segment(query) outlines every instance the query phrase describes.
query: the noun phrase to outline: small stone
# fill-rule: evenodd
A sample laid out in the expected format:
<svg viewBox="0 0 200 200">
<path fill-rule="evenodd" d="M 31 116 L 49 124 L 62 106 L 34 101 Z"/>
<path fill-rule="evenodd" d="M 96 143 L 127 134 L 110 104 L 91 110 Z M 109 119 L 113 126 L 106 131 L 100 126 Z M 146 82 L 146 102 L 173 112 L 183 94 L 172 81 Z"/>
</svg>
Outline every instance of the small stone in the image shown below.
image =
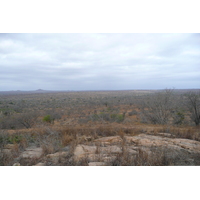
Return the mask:
<svg viewBox="0 0 200 200">
<path fill-rule="evenodd" d="M 35 166 L 45 166 L 45 163 L 36 163 L 38 164 L 34 165 Z"/>
<path fill-rule="evenodd" d="M 62 151 L 70 151 L 70 146 L 64 146 L 66 147 L 62 148 Z"/>
<path fill-rule="evenodd" d="M 20 166 L 20 163 L 14 163 L 13 166 Z"/>
</svg>

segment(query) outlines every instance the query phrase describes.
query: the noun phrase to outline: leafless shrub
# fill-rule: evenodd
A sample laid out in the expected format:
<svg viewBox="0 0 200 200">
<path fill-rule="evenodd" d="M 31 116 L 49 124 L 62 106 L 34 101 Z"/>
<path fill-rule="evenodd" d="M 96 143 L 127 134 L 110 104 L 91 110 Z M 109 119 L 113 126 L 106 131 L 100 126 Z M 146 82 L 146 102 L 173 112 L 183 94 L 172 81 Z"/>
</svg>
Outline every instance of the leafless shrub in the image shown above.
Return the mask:
<svg viewBox="0 0 200 200">
<path fill-rule="evenodd" d="M 186 103 L 189 111 L 190 113 L 190 117 L 191 119 L 197 126 L 200 125 L 200 92 L 188 92 L 185 96 L 187 101 Z"/>
<path fill-rule="evenodd" d="M 167 124 L 169 123 L 173 113 L 175 109 L 175 100 L 173 90 L 164 90 L 166 91 L 159 92 L 146 96 L 147 97 L 143 100 L 143 104 L 141 108 L 142 110 L 141 116 L 144 122 L 148 122 L 155 124 Z"/>
<path fill-rule="evenodd" d="M 11 115 L 5 116 L 0 119 L 0 128 L 3 129 L 19 129 L 24 127 L 28 129 L 29 128 L 33 127 L 36 124 L 39 114 L 40 113 L 32 111 L 34 112 L 19 113 L 15 113 Z"/>
<path fill-rule="evenodd" d="M 0 128 L 3 129 L 14 129 L 19 128 L 21 127 L 16 120 L 16 118 L 14 116 L 10 115 L 6 116 L 1 117 L 0 122 Z"/>
<path fill-rule="evenodd" d="M 42 134 L 38 133 L 37 136 L 39 140 L 40 145 L 43 149 L 44 154 L 54 153 L 54 152 L 58 151 L 61 147 L 61 137 L 59 133 L 58 132 L 51 129 L 47 127 L 45 130 L 46 131 Z"/>
<path fill-rule="evenodd" d="M 70 141 L 71 143 L 74 139 L 74 136 L 66 134 L 65 134 L 63 135 L 62 136 L 62 146 L 66 146 L 66 145 L 70 144 Z"/>
<path fill-rule="evenodd" d="M 39 114 L 40 113 L 36 112 L 32 111 L 34 112 L 24 113 L 18 114 L 17 119 L 17 121 L 21 124 L 26 128 L 28 129 L 29 128 L 33 127 L 35 125 L 36 121 L 39 116 Z"/>
</svg>

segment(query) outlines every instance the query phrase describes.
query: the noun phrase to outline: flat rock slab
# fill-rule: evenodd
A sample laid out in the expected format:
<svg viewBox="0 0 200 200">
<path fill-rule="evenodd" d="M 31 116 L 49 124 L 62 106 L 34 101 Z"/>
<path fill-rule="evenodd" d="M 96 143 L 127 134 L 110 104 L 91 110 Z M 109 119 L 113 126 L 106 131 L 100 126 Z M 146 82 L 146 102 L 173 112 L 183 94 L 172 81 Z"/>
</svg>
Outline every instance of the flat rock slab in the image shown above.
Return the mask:
<svg viewBox="0 0 200 200">
<path fill-rule="evenodd" d="M 45 157 L 49 159 L 55 164 L 59 162 L 59 160 L 63 160 L 68 154 L 68 152 L 65 151 L 61 152 L 57 152 L 53 154 L 49 154 Z"/>
<path fill-rule="evenodd" d="M 165 138 L 158 136 L 149 135 L 143 134 L 141 134 L 137 136 L 126 136 L 124 137 L 126 144 L 130 144 L 130 145 L 132 144 L 138 146 L 163 146 L 168 144 L 168 140 L 167 139 L 169 138 Z"/>
<path fill-rule="evenodd" d="M 122 142 L 122 138 L 119 136 L 112 136 L 108 137 L 104 137 L 94 140 L 95 143 L 98 143 L 102 145 L 120 144 Z"/>
<path fill-rule="evenodd" d="M 179 165 L 192 164 L 193 162 L 193 157 L 190 155 L 200 154 L 200 142 L 188 139 L 175 138 L 171 138 L 171 135 L 163 133 L 159 135 L 141 134 L 134 136 L 124 136 L 123 141 L 120 136 L 104 137 L 100 138 L 94 141 L 93 146 L 85 145 L 77 145 L 74 152 L 74 156 L 75 162 L 85 158 L 90 164 L 90 166 L 99 166 L 95 163 L 105 163 L 108 165 L 117 159 L 119 155 L 124 155 L 129 156 L 135 160 L 137 154 L 138 156 L 141 150 L 149 156 L 154 156 L 158 155 L 162 153 L 167 158 L 171 159 L 175 165 Z"/>
<path fill-rule="evenodd" d="M 90 154 L 86 156 L 87 160 L 90 162 L 103 162 L 107 163 L 111 162 L 116 159 L 116 155 L 106 154 Z"/>
<path fill-rule="evenodd" d="M 74 151 L 74 155 L 76 158 L 80 158 L 84 156 L 86 154 L 94 154 L 96 152 L 97 148 L 96 146 L 79 145 L 77 145 Z"/>
<path fill-rule="evenodd" d="M 74 151 L 74 158 L 77 162 L 78 161 L 83 158 L 87 158 L 89 162 L 110 162 L 115 159 L 117 154 L 123 153 L 121 145 L 117 146 L 118 145 L 102 146 L 95 146 L 81 145 L 77 145 Z M 134 146 L 126 146 L 126 152 L 130 154 L 137 154 L 137 148 Z"/>
<path fill-rule="evenodd" d="M 74 151 L 74 158 L 76 161 L 80 160 L 80 159 L 85 157 L 90 154 L 95 154 L 97 150 L 97 147 L 95 146 L 79 145 L 77 145 Z"/>
<path fill-rule="evenodd" d="M 33 147 L 31 148 L 27 148 L 20 156 L 20 158 L 36 158 L 36 159 L 40 158 L 43 154 L 43 149 L 41 148 Z"/>
<path fill-rule="evenodd" d="M 113 154 L 122 153 L 122 149 L 118 146 L 114 145 L 113 146 L 101 147 L 97 148 L 97 153 L 101 153 L 105 154 L 105 153 L 109 154 L 109 153 Z"/>
<path fill-rule="evenodd" d="M 172 143 L 175 145 L 177 145 L 187 150 L 195 152 L 199 152 L 200 154 L 200 142 L 198 141 L 187 139 L 183 139 L 179 138 L 181 139 L 172 139 Z"/>
<path fill-rule="evenodd" d="M 91 162 L 87 164 L 90 166 L 106 166 L 106 163 L 104 162 Z"/>
<path fill-rule="evenodd" d="M 68 154 L 68 153 L 64 151 L 62 152 L 57 152 L 53 154 L 48 154 L 46 157 L 50 158 L 61 157 L 69 155 Z"/>
<path fill-rule="evenodd" d="M 37 163 L 36 165 L 32 165 L 35 166 L 46 166 L 45 163 Z"/>
<path fill-rule="evenodd" d="M 122 153 L 122 149 L 118 146 L 114 145 L 105 147 L 95 146 L 81 145 L 77 145 L 77 146 L 74 151 L 74 155 L 76 159 L 78 159 L 91 154 L 113 154 Z"/>
<path fill-rule="evenodd" d="M 190 152 L 196 152 L 196 153 L 200 152 L 200 142 L 188 139 L 183 139 L 179 138 L 173 139 L 175 138 L 170 138 L 158 136 L 149 135 L 145 134 L 139 134 L 141 135 L 133 136 L 125 136 L 124 138 L 127 145 L 141 146 L 146 147 L 166 147 L 177 150 L 186 150 Z"/>
</svg>

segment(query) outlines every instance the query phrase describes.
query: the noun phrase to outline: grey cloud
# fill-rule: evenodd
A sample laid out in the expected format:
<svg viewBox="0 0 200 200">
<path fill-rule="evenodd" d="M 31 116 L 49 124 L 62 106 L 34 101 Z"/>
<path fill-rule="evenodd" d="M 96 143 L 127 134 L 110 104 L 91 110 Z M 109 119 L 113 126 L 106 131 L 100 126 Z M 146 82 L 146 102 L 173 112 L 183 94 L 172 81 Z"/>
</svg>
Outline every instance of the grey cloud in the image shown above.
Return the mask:
<svg viewBox="0 0 200 200">
<path fill-rule="evenodd" d="M 0 90 L 26 89 L 36 89 L 41 88 L 46 89 L 65 90 L 112 89 L 161 89 L 166 87 L 185 88 L 189 87 L 198 88 L 200 84 L 199 78 L 200 50 L 200 38 L 199 34 L 0 34 Z"/>
</svg>

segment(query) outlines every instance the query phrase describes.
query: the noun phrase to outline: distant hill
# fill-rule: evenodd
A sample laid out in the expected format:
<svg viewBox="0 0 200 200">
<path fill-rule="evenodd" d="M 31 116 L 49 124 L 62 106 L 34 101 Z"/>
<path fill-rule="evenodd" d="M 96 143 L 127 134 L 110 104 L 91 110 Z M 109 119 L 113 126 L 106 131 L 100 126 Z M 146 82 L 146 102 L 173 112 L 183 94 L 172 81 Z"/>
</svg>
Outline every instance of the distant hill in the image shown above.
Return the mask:
<svg viewBox="0 0 200 200">
<path fill-rule="evenodd" d="M 0 91 L 0 95 L 9 95 L 24 94 L 33 94 L 37 93 L 35 94 L 40 93 L 48 93 L 57 92 L 55 91 L 45 90 L 39 89 L 38 90 L 30 91 L 23 91 L 19 90 L 15 91 Z"/>
<path fill-rule="evenodd" d="M 17 90 L 15 91 L 0 91 L 0 95 L 12 95 L 29 94 L 37 94 L 48 93 L 52 93 L 69 92 L 88 92 L 86 91 L 95 92 L 99 92 L 100 90 L 86 90 L 84 91 L 85 90 L 80 91 L 70 90 L 62 90 L 58 91 L 54 90 L 50 90 L 36 89 L 38 90 L 26 91 Z M 200 92 L 200 89 L 174 89 L 175 92 L 181 94 L 187 93 L 187 92 L 191 91 L 196 92 Z M 161 90 L 129 90 L 129 91 L 142 92 L 148 92 L 159 91 L 163 91 Z M 116 91 L 118 90 L 102 90 L 100 91 L 107 91 L 109 92 Z M 119 90 L 119 91 L 123 91 L 123 90 Z M 124 90 L 125 91 L 126 91 L 128 90 Z"/>
</svg>

